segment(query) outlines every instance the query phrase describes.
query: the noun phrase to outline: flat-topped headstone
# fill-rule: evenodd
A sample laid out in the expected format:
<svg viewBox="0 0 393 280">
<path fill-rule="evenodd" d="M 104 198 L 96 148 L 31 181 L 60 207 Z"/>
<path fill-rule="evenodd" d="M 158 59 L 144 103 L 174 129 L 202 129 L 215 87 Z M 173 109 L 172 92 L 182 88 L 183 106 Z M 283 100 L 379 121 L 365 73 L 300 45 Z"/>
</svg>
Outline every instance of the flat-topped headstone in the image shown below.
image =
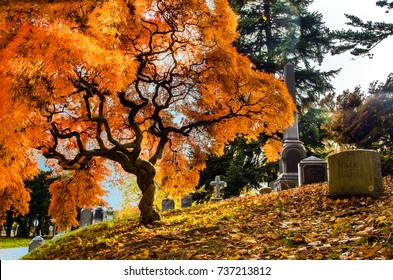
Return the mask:
<svg viewBox="0 0 393 280">
<path fill-rule="evenodd" d="M 328 158 L 329 174 L 329 194 L 333 196 L 348 195 L 360 195 L 377 196 L 383 193 L 382 181 L 381 162 L 379 153 L 373 150 L 353 150 L 334 154 Z"/>
<path fill-rule="evenodd" d="M 327 162 L 319 158 L 312 156 L 310 156 L 300 161 L 299 166 L 298 164 L 299 180 L 299 185 L 303 185 L 323 182 L 327 181 Z"/>
<path fill-rule="evenodd" d="M 173 210 L 175 205 L 175 203 L 173 199 L 168 198 L 164 198 L 162 201 L 162 210 L 164 211 L 169 210 Z"/>
<path fill-rule="evenodd" d="M 91 225 L 93 222 L 93 210 L 88 208 L 83 208 L 80 215 L 80 220 L 79 227 L 88 226 L 86 225 Z"/>
<path fill-rule="evenodd" d="M 30 241 L 28 249 L 28 252 L 30 252 L 40 246 L 45 243 L 44 239 L 40 236 L 36 236 Z"/>
<path fill-rule="evenodd" d="M 187 208 L 192 206 L 192 197 L 189 195 L 182 197 L 181 202 L 181 207 L 183 208 Z"/>
</svg>

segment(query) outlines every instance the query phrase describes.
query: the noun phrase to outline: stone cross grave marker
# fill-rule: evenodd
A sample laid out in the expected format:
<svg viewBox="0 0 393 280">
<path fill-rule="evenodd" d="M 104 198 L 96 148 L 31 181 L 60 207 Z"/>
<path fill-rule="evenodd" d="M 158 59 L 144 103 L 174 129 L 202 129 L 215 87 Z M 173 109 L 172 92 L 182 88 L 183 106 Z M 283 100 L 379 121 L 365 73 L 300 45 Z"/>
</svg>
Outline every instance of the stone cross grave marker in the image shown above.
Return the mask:
<svg viewBox="0 0 393 280">
<path fill-rule="evenodd" d="M 173 210 L 175 205 L 174 200 L 169 198 L 165 198 L 163 199 L 162 200 L 162 211 Z"/>
<path fill-rule="evenodd" d="M 328 158 L 329 174 L 329 194 L 333 196 L 378 196 L 383 194 L 381 164 L 379 152 L 372 150 L 361 150 L 355 150 L 343 152 L 332 155 Z"/>
<path fill-rule="evenodd" d="M 28 249 L 28 252 L 32 252 L 31 251 L 45 243 L 44 239 L 40 236 L 36 236 L 30 241 Z"/>
<path fill-rule="evenodd" d="M 86 208 L 82 209 L 80 216 L 80 220 L 79 227 L 88 226 L 86 225 L 91 225 L 93 222 L 93 211 L 90 209 L 87 208 L 85 209 Z"/>
<path fill-rule="evenodd" d="M 183 208 L 187 208 L 192 206 L 192 197 L 189 195 L 185 195 L 187 196 L 182 197 L 181 202 L 181 207 Z"/>
<path fill-rule="evenodd" d="M 210 185 L 215 187 L 215 197 L 211 200 L 214 201 L 218 201 L 222 200 L 222 199 L 220 195 L 220 187 L 224 187 L 226 186 L 226 182 L 220 180 L 220 176 L 216 176 L 215 179 L 215 181 L 211 181 Z"/>
</svg>

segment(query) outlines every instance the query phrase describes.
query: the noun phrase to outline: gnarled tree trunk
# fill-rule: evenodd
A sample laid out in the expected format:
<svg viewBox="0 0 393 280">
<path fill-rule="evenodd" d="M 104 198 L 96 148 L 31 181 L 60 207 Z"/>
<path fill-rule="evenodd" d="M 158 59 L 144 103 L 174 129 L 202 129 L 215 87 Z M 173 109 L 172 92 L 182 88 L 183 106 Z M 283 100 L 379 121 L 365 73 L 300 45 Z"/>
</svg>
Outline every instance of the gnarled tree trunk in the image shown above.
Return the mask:
<svg viewBox="0 0 393 280">
<path fill-rule="evenodd" d="M 154 179 L 156 172 L 154 166 L 147 162 L 144 162 L 143 167 L 137 174 L 137 183 L 142 193 L 142 197 L 139 204 L 139 208 L 141 212 L 141 219 L 142 224 L 150 224 L 155 221 L 160 220 L 160 216 L 156 209 L 154 203 L 155 197 L 155 193 L 156 187 L 155 189 Z"/>
</svg>

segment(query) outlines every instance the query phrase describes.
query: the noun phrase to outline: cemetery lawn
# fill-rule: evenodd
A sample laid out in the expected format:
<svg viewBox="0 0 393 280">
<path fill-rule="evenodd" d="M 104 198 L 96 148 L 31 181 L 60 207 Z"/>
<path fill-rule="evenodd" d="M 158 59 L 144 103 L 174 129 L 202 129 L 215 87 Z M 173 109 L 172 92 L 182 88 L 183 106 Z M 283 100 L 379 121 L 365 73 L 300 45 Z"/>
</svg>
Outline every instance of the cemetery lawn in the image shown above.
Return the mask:
<svg viewBox="0 0 393 280">
<path fill-rule="evenodd" d="M 162 215 L 162 220 L 149 227 L 140 226 L 136 218 L 108 221 L 79 229 L 46 243 L 22 259 L 196 259 L 370 259 L 393 259 L 393 177 L 384 177 L 384 195 L 376 199 L 368 198 L 332 198 L 327 196 L 328 188 L 326 183 L 310 185 L 276 193 L 242 197 L 211 204 L 194 206 L 187 209 L 168 212 Z"/>
<path fill-rule="evenodd" d="M 31 240 L 31 238 L 27 238 L 11 237 L 0 237 L 0 249 L 11 248 L 27 247 L 29 244 Z"/>
</svg>

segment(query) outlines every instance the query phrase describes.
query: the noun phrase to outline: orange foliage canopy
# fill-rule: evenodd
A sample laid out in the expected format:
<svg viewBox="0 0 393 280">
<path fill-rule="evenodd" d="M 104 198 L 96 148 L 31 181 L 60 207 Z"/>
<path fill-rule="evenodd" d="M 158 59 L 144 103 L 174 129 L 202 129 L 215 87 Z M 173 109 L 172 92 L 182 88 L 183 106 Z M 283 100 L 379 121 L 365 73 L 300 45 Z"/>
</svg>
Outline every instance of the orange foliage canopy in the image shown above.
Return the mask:
<svg viewBox="0 0 393 280">
<path fill-rule="evenodd" d="M 100 186 L 108 160 L 116 162 L 127 172 L 136 176 L 138 185 L 142 192 L 140 205 L 142 221 L 148 223 L 158 219 L 154 206 L 154 180 L 167 189 L 177 187 L 179 195 L 190 190 L 197 183 L 199 169 L 203 167 L 207 153 L 221 153 L 225 142 L 232 139 L 240 132 L 255 137 L 261 133 L 271 134 L 284 129 L 293 121 L 294 104 L 283 83 L 270 75 L 254 71 L 249 60 L 236 52 L 232 44 L 236 37 L 236 17 L 225 0 L 208 1 L 202 0 L 149 0 L 55 1 L 23 1 L 1 6 L 0 17 L 5 19 L 0 24 L 0 74 L 1 122 L 6 125 L 0 129 L 0 169 L 12 167 L 13 172 L 1 172 L 0 191 L 12 184 L 14 193 L 23 193 L 23 180 L 34 174 L 32 157 L 26 157 L 26 153 L 35 148 L 48 159 L 54 159 L 63 170 L 74 173 L 61 183 L 56 183 L 51 188 L 53 198 L 49 213 L 62 225 L 75 224 L 75 207 L 95 203 L 102 192 Z M 266 154 L 271 160 L 276 160 L 281 146 L 271 140 L 265 148 Z M 26 193 L 22 205 L 29 199 Z"/>
</svg>

